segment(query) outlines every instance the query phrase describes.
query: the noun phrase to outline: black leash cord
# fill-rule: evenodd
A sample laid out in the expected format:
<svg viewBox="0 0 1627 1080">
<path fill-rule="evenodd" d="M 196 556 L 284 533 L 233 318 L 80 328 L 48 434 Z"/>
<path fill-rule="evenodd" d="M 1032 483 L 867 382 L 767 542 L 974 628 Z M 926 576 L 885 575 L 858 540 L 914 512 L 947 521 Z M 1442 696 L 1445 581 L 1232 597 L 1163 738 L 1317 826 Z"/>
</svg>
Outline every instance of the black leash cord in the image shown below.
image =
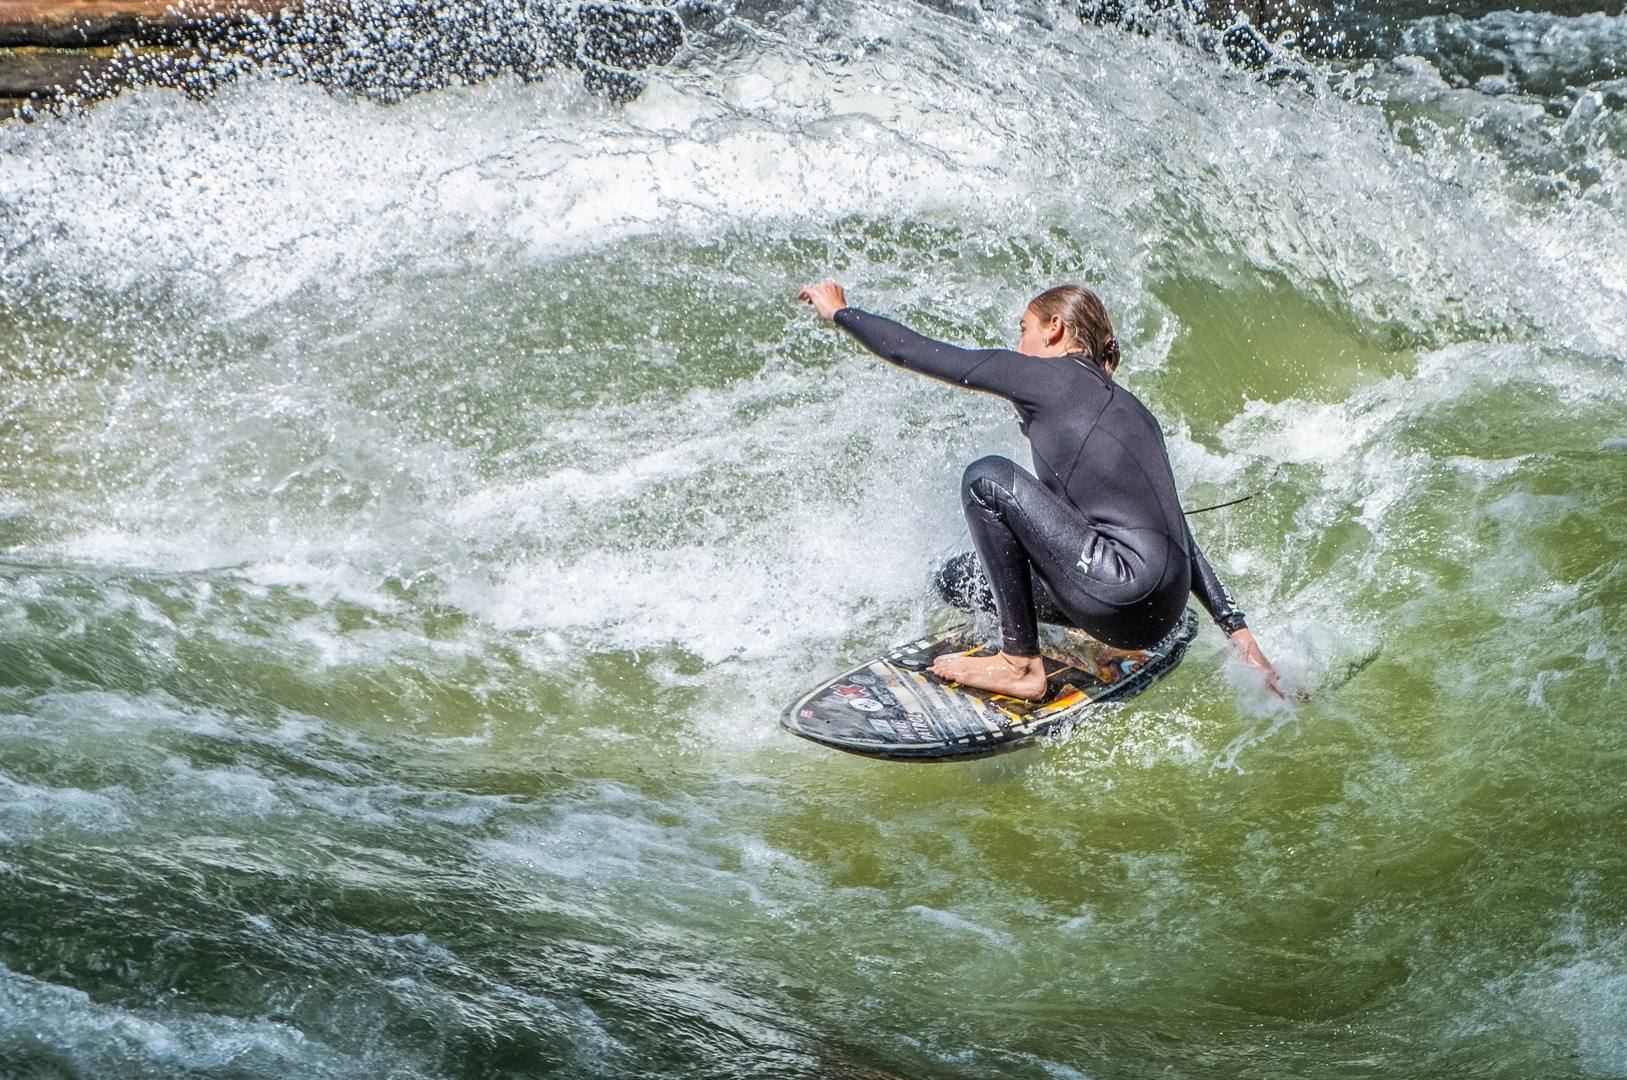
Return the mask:
<svg viewBox="0 0 1627 1080">
<path fill-rule="evenodd" d="M 1265 493 L 1275 480 L 1282 467 L 1279 463 L 1268 478 L 1265 486 L 1258 491 L 1234 500 L 1213 505 L 1194 510 L 1184 511 L 1184 516 L 1190 516 L 1243 503 Z"/>
<path fill-rule="evenodd" d="M 1184 516 L 1191 516 L 1222 508 L 1227 507 L 1248 501 L 1264 492 L 1257 492 L 1237 499 L 1194 510 L 1184 511 Z"/>
</svg>

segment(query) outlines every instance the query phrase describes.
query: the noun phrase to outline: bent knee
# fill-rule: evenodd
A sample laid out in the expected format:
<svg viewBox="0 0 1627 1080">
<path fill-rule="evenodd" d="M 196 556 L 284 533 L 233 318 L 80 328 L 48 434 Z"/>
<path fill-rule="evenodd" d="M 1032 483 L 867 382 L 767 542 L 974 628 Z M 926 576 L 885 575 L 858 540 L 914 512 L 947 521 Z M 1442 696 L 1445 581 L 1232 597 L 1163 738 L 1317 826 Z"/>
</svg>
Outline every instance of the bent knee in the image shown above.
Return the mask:
<svg viewBox="0 0 1627 1080">
<path fill-rule="evenodd" d="M 962 477 L 961 492 L 963 503 L 975 497 L 978 488 L 988 484 L 1010 493 L 1015 488 L 1015 474 L 1017 466 L 1010 459 L 997 455 L 989 455 L 972 462 L 966 469 Z"/>
</svg>

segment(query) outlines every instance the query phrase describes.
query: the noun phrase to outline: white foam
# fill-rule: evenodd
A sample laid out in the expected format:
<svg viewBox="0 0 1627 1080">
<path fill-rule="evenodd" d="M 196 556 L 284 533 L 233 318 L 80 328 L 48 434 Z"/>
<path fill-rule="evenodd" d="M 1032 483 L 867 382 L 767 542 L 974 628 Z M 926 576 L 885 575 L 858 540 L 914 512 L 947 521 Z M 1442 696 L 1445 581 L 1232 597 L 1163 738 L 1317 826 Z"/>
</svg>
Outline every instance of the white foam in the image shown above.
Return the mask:
<svg viewBox="0 0 1627 1080">
<path fill-rule="evenodd" d="M 852 652 L 923 627 L 930 563 L 964 543 L 953 487 L 961 465 L 984 451 L 1028 456 L 1000 408 L 852 358 L 830 367 L 806 364 L 820 332 L 801 325 L 752 344 L 763 370 L 665 397 L 529 403 L 536 437 L 504 461 L 414 422 L 444 388 L 399 388 L 400 411 L 370 407 L 396 367 L 346 369 L 347 350 L 372 333 L 412 328 L 426 271 L 470 278 L 551 268 L 582 252 L 625 253 L 632 238 L 659 237 L 672 253 L 726 237 L 737 247 L 818 241 L 865 304 L 940 315 L 1000 333 L 1051 264 L 1090 271 L 1127 332 L 1127 365 L 1159 366 L 1179 328 L 1152 288 L 1176 271 L 1222 284 L 1267 276 L 1375 328 L 1395 322 L 1429 342 L 1466 332 L 1565 343 L 1594 359 L 1527 344 L 1459 344 L 1421 351 L 1417 369 L 1332 403 L 1253 402 L 1223 430 L 1219 451 L 1197 445 L 1176 415 L 1170 453 L 1183 483 L 1230 487 L 1283 461 L 1320 477 L 1295 518 L 1301 552 L 1347 520 L 1380 538 L 1366 565 L 1403 540 L 1390 527 L 1440 462 L 1427 450 L 1396 448 L 1408 426 L 1467 387 L 1531 378 L 1572 402 L 1612 400 L 1623 346 L 1619 218 L 1594 203 L 1534 206 L 1509 194 L 1507 175 L 1451 169 L 1453 149 L 1406 150 L 1375 105 L 1242 79 L 1174 43 L 1075 26 L 1016 23 L 1008 37 L 922 11 L 855 4 L 819 24 L 726 46 L 702 40 L 630 107 L 614 109 L 579 91 L 571 76 L 441 91 L 387 109 L 289 83 L 248 80 L 198 104 L 161 91 L 134 92 L 71 123 L 0 130 L 0 240 L 14 285 L 49 308 L 64 291 L 135 307 L 175 291 L 186 319 L 217 329 L 228 344 L 124 371 L 105 422 L 86 421 L 79 443 L 140 458 L 119 487 L 32 495 L 20 503 L 60 528 L 30 553 L 81 562 L 191 570 L 239 566 L 247 580 L 397 613 L 399 584 L 434 579 L 432 593 L 498 634 L 532 635 L 539 653 L 677 646 L 711 663 Z M 1280 627 L 1335 627 L 1352 645 L 1319 653 L 1365 652 L 1372 629 L 1344 615 L 1339 583 L 1276 596 L 1270 572 L 1294 554 L 1245 541 L 1217 554 L 1253 614 Z M 426 643 L 401 630 L 342 631 L 326 612 L 279 631 L 278 645 L 319 671 L 409 650 L 454 656 L 470 642 Z M 744 270 L 696 258 L 695 286 L 789 306 L 793 283 L 771 259 Z M 880 250 L 845 253 L 870 224 L 938 228 L 953 255 L 907 266 Z M 310 510 L 288 493 L 327 469 L 336 488 L 369 493 L 357 511 Z M 229 344 L 278 304 L 332 330 L 293 326 L 265 349 Z M 623 342 L 573 342 L 576 358 L 616 373 Z M 1507 464 L 1453 459 L 1483 485 Z M 1283 662 L 1319 678 L 1311 647 Z M 672 346 L 649 345 L 650 360 L 670 364 Z M 193 339 L 159 334 L 146 349 Z M 588 283 L 576 302 L 605 303 Z"/>
<path fill-rule="evenodd" d="M 1014 949 L 1014 942 L 1010 935 L 1003 932 L 992 930 L 953 912 L 920 905 L 913 905 L 904 909 L 959 935 L 970 935 L 993 947 L 1008 951 Z"/>
<path fill-rule="evenodd" d="M 0 967 L 0 1043 L 12 1060 L 48 1060 L 81 1074 L 111 1076 L 274 1066 L 314 1077 L 370 1076 L 370 1067 L 322 1045 L 291 1024 L 209 1015 L 156 1015 L 150 1010 L 129 1010 L 93 1002 L 87 994 Z"/>
<path fill-rule="evenodd" d="M 1527 1047 L 1537 1040 L 1559 1053 L 1588 1076 L 1609 1077 L 1627 1072 L 1627 945 L 1618 934 L 1602 933 L 1578 910 L 1554 913 L 1555 925 L 1541 956 L 1490 979 L 1469 995 L 1470 1006 L 1451 1020 L 1450 1031 L 1455 1036 L 1482 1044 L 1504 1042 Z"/>
</svg>

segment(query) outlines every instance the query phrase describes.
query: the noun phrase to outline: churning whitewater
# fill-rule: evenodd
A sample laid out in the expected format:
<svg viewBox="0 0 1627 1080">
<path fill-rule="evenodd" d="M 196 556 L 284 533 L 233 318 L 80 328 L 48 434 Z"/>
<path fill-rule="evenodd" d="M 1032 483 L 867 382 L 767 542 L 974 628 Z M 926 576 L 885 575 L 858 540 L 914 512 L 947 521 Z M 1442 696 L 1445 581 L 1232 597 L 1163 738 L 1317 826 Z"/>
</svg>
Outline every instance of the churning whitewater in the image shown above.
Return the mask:
<svg viewBox="0 0 1627 1080">
<path fill-rule="evenodd" d="M 625 103 L 564 69 L 374 99 L 271 75 L 226 80 L 209 96 L 134 89 L 76 116 L 0 127 L 0 1071 L 12 1077 L 685 1077 L 1618 1076 L 1627 1071 L 1627 778 L 1618 686 L 1627 595 L 1627 94 L 1613 62 L 1624 16 L 1568 12 L 1349 22 L 1357 63 L 1283 55 L 1264 79 L 1178 27 L 1139 34 L 1056 7 L 834 2 L 684 8 L 683 46 Z M 956 490 L 965 463 L 991 452 L 1029 460 L 1009 406 L 890 370 L 793 303 L 798 285 L 837 276 L 853 302 L 959 344 L 1009 347 L 1028 298 L 1066 280 L 1100 292 L 1124 345 L 1119 379 L 1160 417 L 1186 506 L 1265 495 L 1191 520 L 1198 539 L 1304 704 L 1272 700 L 1209 626 L 1167 682 L 1037 748 L 984 763 L 927 767 L 854 760 L 784 736 L 778 710 L 818 679 L 957 618 L 930 591 L 931 569 L 968 544 Z"/>
</svg>

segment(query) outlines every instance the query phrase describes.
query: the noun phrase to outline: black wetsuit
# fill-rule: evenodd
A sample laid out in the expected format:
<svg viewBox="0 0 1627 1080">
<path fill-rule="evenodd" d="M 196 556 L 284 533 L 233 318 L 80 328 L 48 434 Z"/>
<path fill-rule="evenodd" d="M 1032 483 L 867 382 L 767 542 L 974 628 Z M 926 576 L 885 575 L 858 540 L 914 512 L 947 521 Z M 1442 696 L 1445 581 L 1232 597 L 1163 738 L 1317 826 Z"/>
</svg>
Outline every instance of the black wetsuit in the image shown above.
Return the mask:
<svg viewBox="0 0 1627 1080">
<path fill-rule="evenodd" d="M 1084 354 L 1041 358 L 1006 350 L 966 350 L 922 336 L 893 321 L 853 308 L 842 308 L 833 319 L 869 350 L 899 367 L 1007 399 L 1015 405 L 1031 445 L 1037 478 L 1004 457 L 985 457 L 969 465 L 962 482 L 962 501 L 987 582 L 978 581 L 965 556 L 950 561 L 939 574 L 939 589 L 961 606 L 984 607 L 990 597 L 1001 617 L 1004 650 L 1010 655 L 1037 656 L 1036 591 L 1046 619 L 1076 626 L 1109 645 L 1122 648 L 1150 648 L 1176 626 L 1191 591 L 1228 635 L 1246 623 L 1194 542 L 1183 517 L 1159 423 L 1145 407 Z"/>
</svg>

